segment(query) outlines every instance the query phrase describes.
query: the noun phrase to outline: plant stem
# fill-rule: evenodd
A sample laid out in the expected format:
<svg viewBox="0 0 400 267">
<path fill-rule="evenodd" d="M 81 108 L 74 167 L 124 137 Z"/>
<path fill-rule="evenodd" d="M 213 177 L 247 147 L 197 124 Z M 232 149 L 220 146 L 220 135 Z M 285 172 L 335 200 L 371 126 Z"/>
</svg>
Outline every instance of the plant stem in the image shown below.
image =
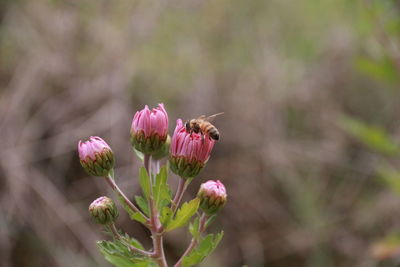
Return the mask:
<svg viewBox="0 0 400 267">
<path fill-rule="evenodd" d="M 148 222 L 149 218 L 145 215 L 131 202 L 117 185 L 115 182 L 115 180 L 110 176 L 112 175 L 109 175 L 105 177 L 106 180 L 114 192 L 115 192 L 122 198 L 125 203 L 133 212 L 137 212 L 141 214 Z"/>
<path fill-rule="evenodd" d="M 144 166 L 147 171 L 148 175 L 150 179 L 150 183 L 152 180 L 151 175 L 150 164 L 151 156 L 147 154 L 145 154 L 144 157 Z"/>
<path fill-rule="evenodd" d="M 109 224 L 109 229 L 110 227 L 111 231 L 116 239 L 119 240 L 129 247 L 130 250 L 137 253 L 150 257 L 152 256 L 152 253 L 143 250 L 135 247 L 129 244 L 126 244 L 123 240 L 121 236 L 116 228 L 115 224 L 114 223 L 110 223 L 112 224 Z"/>
<path fill-rule="evenodd" d="M 182 262 L 185 257 L 189 255 L 198 244 L 199 240 L 193 237 L 188 247 L 184 253 L 178 261 L 174 266 L 175 267 L 180 267 L 182 266 Z M 204 231 L 206 227 L 205 225 L 208 218 L 208 217 L 204 212 L 201 216 L 199 224 L 199 234 L 202 234 Z"/>
<path fill-rule="evenodd" d="M 151 257 L 156 261 L 159 267 L 168 267 L 166 260 L 163 245 L 163 237 L 162 235 L 163 231 L 163 227 L 160 221 L 159 214 L 153 198 L 152 181 L 152 168 L 156 166 L 151 163 L 151 155 L 144 155 L 144 165 L 147 171 L 150 181 L 149 180 L 151 189 L 149 198 L 148 202 L 150 209 L 150 228 L 152 236 L 153 244 L 153 249 L 154 251 Z"/>
<path fill-rule="evenodd" d="M 181 178 L 180 177 L 178 187 L 174 198 L 172 204 L 172 210 L 174 214 L 176 211 L 182 199 L 184 193 L 191 180 L 187 179 L 188 180 Z"/>
<path fill-rule="evenodd" d="M 158 232 L 152 231 L 152 235 L 153 243 L 154 253 L 152 256 L 152 257 L 157 263 L 159 267 L 168 267 L 165 256 L 163 246 L 163 237 L 161 232 Z"/>
</svg>

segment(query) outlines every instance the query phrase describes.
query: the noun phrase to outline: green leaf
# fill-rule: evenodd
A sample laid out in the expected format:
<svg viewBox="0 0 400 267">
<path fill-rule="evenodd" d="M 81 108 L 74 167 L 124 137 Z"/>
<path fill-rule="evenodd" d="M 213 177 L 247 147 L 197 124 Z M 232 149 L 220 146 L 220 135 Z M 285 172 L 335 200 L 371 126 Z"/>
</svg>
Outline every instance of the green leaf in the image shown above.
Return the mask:
<svg viewBox="0 0 400 267">
<path fill-rule="evenodd" d="M 187 256 L 183 259 L 183 266 L 186 267 L 192 266 L 200 263 L 206 257 L 212 253 L 218 245 L 221 240 L 223 236 L 223 232 L 222 230 L 219 234 L 213 235 L 215 234 L 210 234 L 203 238 L 195 249 Z"/>
<path fill-rule="evenodd" d="M 148 205 L 147 201 L 141 196 L 135 196 L 135 198 L 136 202 L 139 207 L 143 212 L 145 215 L 149 216 L 149 212 Z"/>
<path fill-rule="evenodd" d="M 200 200 L 199 198 L 195 198 L 189 202 L 184 203 L 181 208 L 177 211 L 176 216 L 171 220 L 166 229 L 166 231 L 170 231 L 177 228 L 185 226 L 190 219 L 196 212 L 197 211 L 199 206 Z"/>
<path fill-rule="evenodd" d="M 194 221 L 189 224 L 189 231 L 194 238 L 197 239 L 199 236 L 200 235 L 199 230 L 199 220 L 200 220 L 199 216 L 197 216 Z"/>
<path fill-rule="evenodd" d="M 171 209 L 168 207 L 163 207 L 162 211 L 161 212 L 161 216 L 160 220 L 162 224 L 162 225 L 167 226 L 170 221 L 172 217 L 173 213 Z"/>
<path fill-rule="evenodd" d="M 392 167 L 388 166 L 386 166 L 378 169 L 378 174 L 379 176 L 386 185 L 397 194 L 400 195 L 400 171 L 397 170 Z"/>
<path fill-rule="evenodd" d="M 153 187 L 154 201 L 154 202 L 156 206 L 159 211 L 163 209 L 163 207 L 168 205 L 171 201 L 171 191 L 168 184 L 167 183 L 167 166 L 163 166 L 158 174 L 157 174 L 155 183 Z"/>
<path fill-rule="evenodd" d="M 211 223 L 216 219 L 217 215 L 218 214 L 213 214 L 215 215 L 211 215 L 207 220 L 205 224 L 205 228 L 208 228 Z"/>
<path fill-rule="evenodd" d="M 365 73 L 376 79 L 376 80 L 391 83 L 395 83 L 399 81 L 399 76 L 395 64 L 391 58 L 384 57 L 378 60 L 374 60 L 367 58 L 359 58 L 356 62 L 356 66 L 360 71 Z"/>
<path fill-rule="evenodd" d="M 146 220 L 146 219 L 138 213 L 133 211 L 126 203 L 123 197 L 122 196 L 118 196 L 118 198 L 125 211 L 129 214 L 130 218 L 141 222 L 143 221 L 143 224 Z M 140 216 L 143 219 L 138 219 Z M 135 219 L 136 217 L 137 219 Z"/>
<path fill-rule="evenodd" d="M 370 148 L 382 153 L 389 155 L 395 155 L 399 153 L 399 149 L 397 145 L 386 132 L 385 130 L 380 127 L 372 125 L 368 125 L 358 120 L 348 117 L 343 117 L 340 122 L 342 126 L 346 130 L 365 144 Z"/>
<path fill-rule="evenodd" d="M 123 239 L 123 241 L 137 248 L 144 250 L 144 248 L 140 242 L 136 239 L 132 237 L 131 237 L 127 234 L 125 232 L 125 235 L 121 235 Z"/>
<path fill-rule="evenodd" d="M 151 266 L 152 264 L 150 259 L 142 255 L 139 255 L 131 252 L 123 242 L 119 241 L 98 241 L 97 244 L 98 248 L 105 258 L 108 261 L 112 264 L 117 267 L 144 267 Z M 132 242 L 132 239 L 128 237 L 124 237 L 124 239 L 127 238 L 129 243 L 133 245 L 138 243 L 136 240 Z M 143 248 L 141 245 L 138 247 Z"/>
<path fill-rule="evenodd" d="M 138 212 L 133 212 L 135 213 L 129 214 L 131 219 L 134 220 L 135 220 L 143 224 L 147 223 L 146 222 L 146 218 L 144 218 L 142 214 Z"/>
<path fill-rule="evenodd" d="M 141 167 L 140 169 L 139 178 L 139 182 L 142 189 L 142 191 L 146 199 L 148 199 L 150 195 L 150 182 L 149 177 L 147 171 L 144 167 Z"/>
</svg>

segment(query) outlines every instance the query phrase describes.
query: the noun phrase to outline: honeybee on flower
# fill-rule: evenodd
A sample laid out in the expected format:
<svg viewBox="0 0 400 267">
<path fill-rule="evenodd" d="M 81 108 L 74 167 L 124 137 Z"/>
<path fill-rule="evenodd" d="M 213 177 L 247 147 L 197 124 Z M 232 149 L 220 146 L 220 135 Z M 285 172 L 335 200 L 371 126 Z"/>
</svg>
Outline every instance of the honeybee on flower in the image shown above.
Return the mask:
<svg viewBox="0 0 400 267">
<path fill-rule="evenodd" d="M 197 118 L 186 121 L 185 126 L 186 131 L 189 133 L 200 133 L 202 138 L 203 143 L 204 141 L 204 135 L 208 135 L 212 140 L 218 141 L 220 136 L 220 134 L 218 130 L 210 121 L 211 121 L 217 116 L 223 114 L 223 112 L 215 114 L 214 114 L 207 117 L 203 115 Z"/>
</svg>

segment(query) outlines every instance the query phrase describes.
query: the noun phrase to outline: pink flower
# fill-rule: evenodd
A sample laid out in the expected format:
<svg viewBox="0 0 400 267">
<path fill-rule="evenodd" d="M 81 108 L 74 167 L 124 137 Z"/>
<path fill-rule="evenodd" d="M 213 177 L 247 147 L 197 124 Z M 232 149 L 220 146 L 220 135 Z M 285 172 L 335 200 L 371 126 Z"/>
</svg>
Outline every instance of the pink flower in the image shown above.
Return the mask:
<svg viewBox="0 0 400 267">
<path fill-rule="evenodd" d="M 144 109 L 140 111 L 137 111 L 133 119 L 131 127 L 131 141 L 134 148 L 144 153 L 149 154 L 153 154 L 158 152 L 166 141 L 168 132 L 168 116 L 163 104 L 159 104 L 159 106 L 150 110 L 146 104 Z"/>
<path fill-rule="evenodd" d="M 216 181 L 210 180 L 201 185 L 197 196 L 201 199 L 200 206 L 203 210 L 205 212 L 210 215 L 216 213 L 220 208 L 224 206 L 227 200 L 227 195 L 225 187 L 219 180 Z"/>
<path fill-rule="evenodd" d="M 79 156 L 81 164 L 84 168 L 90 175 L 99 176 L 103 176 L 108 174 L 112 169 L 114 165 L 114 156 L 112 151 L 108 144 L 104 140 L 99 137 L 95 136 L 91 136 L 88 141 L 83 142 L 79 140 L 78 147 Z"/>
<path fill-rule="evenodd" d="M 201 133 L 188 133 L 185 128 L 183 124 L 181 119 L 178 119 L 176 127 L 171 141 L 170 152 L 170 156 L 171 170 L 182 177 L 187 178 L 191 177 L 195 177 L 200 171 L 208 160 L 215 142 L 213 139 L 207 138 L 202 138 Z"/>
<path fill-rule="evenodd" d="M 168 130 L 168 116 L 163 104 L 159 104 L 159 106 L 151 111 L 146 104 L 144 109 L 140 111 L 137 111 L 133 119 L 131 127 L 131 131 L 135 133 L 142 131 L 146 137 L 150 137 L 154 134 L 158 134 L 162 138 L 166 137 Z"/>
</svg>

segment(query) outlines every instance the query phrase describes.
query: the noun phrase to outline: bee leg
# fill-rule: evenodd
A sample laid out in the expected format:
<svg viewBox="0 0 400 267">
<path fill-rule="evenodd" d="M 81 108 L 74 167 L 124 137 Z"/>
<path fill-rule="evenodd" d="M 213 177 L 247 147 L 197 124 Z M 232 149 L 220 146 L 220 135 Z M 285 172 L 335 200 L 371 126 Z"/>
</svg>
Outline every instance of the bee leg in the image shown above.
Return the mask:
<svg viewBox="0 0 400 267">
<path fill-rule="evenodd" d="M 204 135 L 202 132 L 201 135 L 201 139 L 203 145 L 205 141 L 205 139 Z"/>
</svg>

